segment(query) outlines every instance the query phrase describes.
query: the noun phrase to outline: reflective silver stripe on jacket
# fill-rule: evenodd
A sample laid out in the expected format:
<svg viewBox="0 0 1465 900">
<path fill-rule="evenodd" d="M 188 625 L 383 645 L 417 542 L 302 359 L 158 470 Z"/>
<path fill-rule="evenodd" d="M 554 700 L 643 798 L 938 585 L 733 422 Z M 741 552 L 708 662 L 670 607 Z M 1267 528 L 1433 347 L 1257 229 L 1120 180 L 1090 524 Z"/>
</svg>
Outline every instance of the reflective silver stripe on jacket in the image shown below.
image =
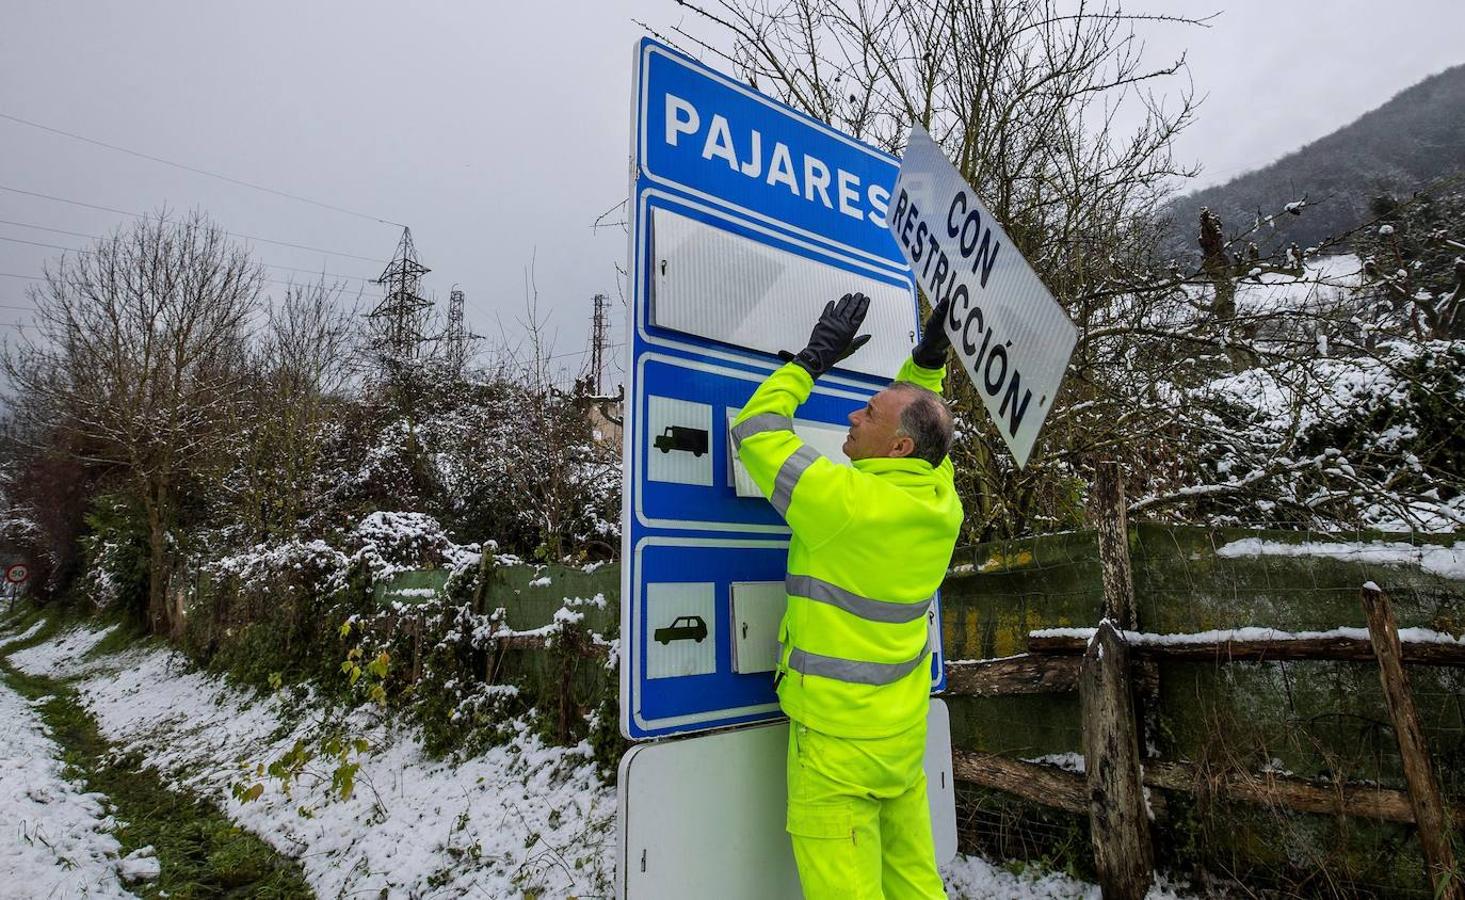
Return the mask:
<svg viewBox="0 0 1465 900">
<path fill-rule="evenodd" d="M 888 664 L 856 661 L 810 653 L 796 647 L 791 651 L 788 662 L 789 668 L 807 675 L 816 675 L 845 682 L 877 686 L 894 683 L 907 676 L 924 662 L 930 649 L 929 636 L 919 654 L 907 662 Z"/>
<path fill-rule="evenodd" d="M 752 435 L 766 432 L 779 431 L 794 431 L 793 419 L 777 413 L 763 413 L 752 416 L 732 427 L 731 432 L 732 443 L 735 451 L 739 449 L 742 441 Z"/>
<path fill-rule="evenodd" d="M 807 468 L 822 456 L 811 447 L 805 445 L 798 448 L 782 465 L 778 471 L 770 501 L 780 515 L 786 516 L 794 487 Z"/>
<path fill-rule="evenodd" d="M 788 594 L 831 605 L 868 621 L 887 623 L 905 623 L 922 618 L 928 610 L 933 598 L 929 597 L 916 603 L 900 603 L 869 598 L 852 592 L 831 583 L 811 576 L 790 574 L 786 576 L 785 587 Z"/>
</svg>

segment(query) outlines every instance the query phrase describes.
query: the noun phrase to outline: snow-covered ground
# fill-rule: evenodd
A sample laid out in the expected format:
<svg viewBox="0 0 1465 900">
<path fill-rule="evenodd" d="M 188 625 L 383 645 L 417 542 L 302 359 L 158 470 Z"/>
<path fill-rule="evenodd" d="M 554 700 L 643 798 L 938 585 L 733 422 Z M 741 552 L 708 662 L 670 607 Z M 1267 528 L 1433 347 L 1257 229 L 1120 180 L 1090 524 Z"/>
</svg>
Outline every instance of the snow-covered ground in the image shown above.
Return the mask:
<svg viewBox="0 0 1465 900">
<path fill-rule="evenodd" d="M 950 900 L 1069 900 L 1101 900 L 1100 887 L 1055 872 L 1026 872 L 1015 874 L 977 857 L 958 855 L 957 859 L 942 871 Z M 1163 878 L 1146 894 L 1146 900 L 1187 900 L 1191 895 L 1182 892 Z"/>
<path fill-rule="evenodd" d="M 149 762 L 176 783 L 213 798 L 232 818 L 302 864 L 306 877 L 321 896 L 433 897 L 609 894 L 615 794 L 600 782 L 586 748 L 547 747 L 526 731 L 509 747 L 496 748 L 456 766 L 427 758 L 413 732 L 391 730 L 360 712 L 344 722 L 346 735 L 370 742 L 370 751 L 349 758 L 361 764 L 350 799 L 331 797 L 332 762 L 310 761 L 286 796 L 277 781 L 257 777 L 257 765 L 273 763 L 300 742 L 317 749 L 319 718 L 312 713 L 288 727 L 289 711 L 277 697 L 258 698 L 186 668 L 180 656 L 160 649 L 122 653 L 118 670 L 86 678 L 76 687 L 108 739 L 144 750 Z M 231 786 L 266 783 L 258 800 L 238 803 Z"/>
<path fill-rule="evenodd" d="M 112 632 L 114 626 L 96 629 L 77 628 L 62 632 L 48 640 L 29 648 L 21 649 L 9 655 L 10 661 L 15 667 L 28 674 L 50 677 L 68 678 L 98 668 L 102 663 L 88 658 L 87 654 Z"/>
<path fill-rule="evenodd" d="M 34 707 L 0 682 L 0 897 L 132 897 L 117 880 L 119 843 L 111 833 L 114 826 L 99 795 L 85 792 L 64 776 L 57 746 L 49 737 Z M 9 643 L 34 633 L 0 638 L 0 642 Z"/>
<path fill-rule="evenodd" d="M 448 897 L 605 896 L 613 895 L 615 793 L 597 774 L 587 747 L 547 747 L 523 727 L 514 742 L 455 765 L 426 757 L 413 731 L 386 726 L 360 711 L 344 722 L 347 736 L 366 738 L 372 749 L 349 759 L 361 763 L 351 798 L 331 796 L 332 764 L 311 760 L 286 795 L 275 780 L 259 778 L 257 766 L 277 760 L 299 742 L 318 748 L 319 712 L 293 712 L 279 696 L 258 697 L 188 668 L 180 655 L 161 649 L 133 649 L 99 659 L 84 654 L 106 635 L 102 630 L 76 629 L 12 657 L 30 672 L 78 674 L 77 693 L 108 739 L 138 750 L 173 783 L 212 798 L 235 820 L 299 862 L 320 896 Z M 1001 898 L 1016 900 L 1073 900 L 1099 897 L 1098 887 L 1052 873 L 1015 874 L 975 857 L 960 856 L 944 871 L 952 899 Z M 76 801 L 90 817 L 67 832 L 92 834 L 93 878 L 108 877 L 116 896 L 116 841 L 96 830 L 104 820 L 95 799 Z M 55 747 L 31 746 L 25 756 L 37 766 L 54 766 Z M 234 787 L 261 782 L 267 786 L 258 800 L 240 803 Z M 7 791 L 0 799 L 0 821 L 18 821 L 9 809 L 15 801 Z M 1174 889 L 1159 886 L 1149 895 L 1156 900 L 1178 900 Z M 22 714 L 35 714 L 10 694 Z M 80 868 L 53 876 L 80 877 Z"/>
</svg>

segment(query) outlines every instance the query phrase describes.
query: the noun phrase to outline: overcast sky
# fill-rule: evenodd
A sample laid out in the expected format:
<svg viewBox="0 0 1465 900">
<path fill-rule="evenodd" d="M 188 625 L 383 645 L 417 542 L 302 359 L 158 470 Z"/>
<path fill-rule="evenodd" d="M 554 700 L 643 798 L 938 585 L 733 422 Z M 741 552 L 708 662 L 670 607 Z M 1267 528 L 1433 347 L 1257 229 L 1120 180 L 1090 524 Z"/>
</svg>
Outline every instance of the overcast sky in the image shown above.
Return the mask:
<svg viewBox="0 0 1465 900">
<path fill-rule="evenodd" d="M 362 2 L 140 0 L 124 3 L 5 0 L 0 8 L 0 112 L 365 214 L 347 215 L 146 161 L 0 118 L 0 185 L 130 212 L 201 207 L 231 232 L 368 257 L 377 262 L 256 242 L 257 257 L 274 266 L 373 278 L 396 246 L 400 230 L 369 217 L 410 224 L 427 275 L 426 292 L 443 303 L 455 282 L 468 293 L 468 327 L 493 338 L 520 330 L 530 260 L 563 366 L 578 369 L 586 346 L 592 295 L 602 291 L 617 301 L 612 342 L 623 341 L 615 264 L 624 264 L 627 240 L 619 228 L 591 231 L 592 220 L 626 196 L 631 64 L 638 18 L 660 28 L 688 20 L 671 0 L 573 2 Z M 1221 12 L 1208 29 L 1156 26 L 1143 33 L 1155 62 L 1185 51 L 1197 92 L 1206 97 L 1199 119 L 1178 145 L 1179 157 L 1205 166 L 1196 187 L 1256 168 L 1345 124 L 1427 75 L 1464 61 L 1465 3 L 1454 0 L 1199 3 L 1156 0 L 1149 12 Z M 128 218 L 0 189 L 0 323 L 24 321 L 28 280 L 61 251 L 18 241 L 82 248 L 87 239 L 26 226 L 102 235 Z M 308 277 L 274 267 L 271 278 Z M 381 290 L 366 284 L 368 306 Z"/>
</svg>

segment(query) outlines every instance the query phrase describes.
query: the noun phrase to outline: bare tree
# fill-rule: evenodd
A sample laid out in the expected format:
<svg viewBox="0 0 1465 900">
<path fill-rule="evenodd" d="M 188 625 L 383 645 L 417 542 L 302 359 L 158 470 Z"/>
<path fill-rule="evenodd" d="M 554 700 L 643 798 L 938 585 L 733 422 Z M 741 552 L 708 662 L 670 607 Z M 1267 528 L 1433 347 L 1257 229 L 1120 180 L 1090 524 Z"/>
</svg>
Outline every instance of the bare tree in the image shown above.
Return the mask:
<svg viewBox="0 0 1465 900">
<path fill-rule="evenodd" d="M 1133 345 L 1117 323 L 1142 324 L 1149 307 L 1176 293 L 1181 282 L 1163 286 L 1149 275 L 1159 205 L 1177 179 L 1194 173 L 1172 159 L 1171 143 L 1194 116 L 1194 101 L 1185 81 L 1168 107 L 1152 93 L 1185 73 L 1183 57 L 1150 66 L 1134 29 L 1142 22 L 1181 27 L 1204 24 L 1202 19 L 1132 14 L 1109 2 L 1073 6 L 1048 0 L 797 0 L 770 4 L 748 0 L 679 1 L 732 43 L 725 56 L 751 84 L 847 132 L 898 153 L 911 123 L 923 124 L 1001 222 L 1019 250 L 1081 328 L 1076 371 L 1050 417 L 1045 439 L 1025 471 L 1019 472 L 1002 453 L 976 393 L 963 378 L 951 383 L 964 436 L 955 450 L 968 510 L 968 538 L 1027 531 L 1045 516 L 1067 525 L 1084 507 L 1072 484 L 1108 439 L 1134 433 L 1136 406 L 1130 384 L 1107 385 L 1105 360 L 1123 357 Z M 715 41 L 678 26 L 672 39 L 718 54 Z M 1091 347 L 1088 336 L 1102 325 L 1111 328 Z M 1070 419 L 1066 410 L 1075 407 L 1091 414 Z M 1089 432 L 1090 421 L 1114 426 Z"/>
<path fill-rule="evenodd" d="M 322 447 L 322 431 L 359 369 L 362 356 L 356 328 L 357 306 L 342 304 L 343 285 L 322 281 L 287 285 L 283 300 L 269 305 L 264 326 L 251 352 L 240 439 L 230 447 L 228 470 L 218 481 L 226 501 L 235 507 L 232 518 L 250 529 L 256 539 L 293 534 L 301 520 L 315 507 L 314 482 Z"/>
<path fill-rule="evenodd" d="M 611 481 L 606 475 L 618 468 L 617 454 L 594 441 L 587 408 L 573 395 L 559 389 L 571 376 L 557 364 L 546 319 L 539 314 L 539 298 L 532 259 L 525 272 L 525 316 L 518 322 L 524 337 L 516 346 L 505 340 L 499 358 L 509 390 L 506 428 L 497 429 L 500 440 L 494 454 L 504 461 L 503 477 L 520 508 L 520 513 L 540 536 L 539 552 L 545 560 L 562 561 L 574 546 L 586 548 L 595 543 L 597 552 L 614 553 L 614 542 L 588 525 L 605 499 L 596 490 Z"/>
<path fill-rule="evenodd" d="M 44 284 L 31 292 L 36 308 L 36 334 L 4 349 L 3 366 L 17 400 L 15 408 L 39 419 L 39 429 L 74 456 L 124 475 L 146 513 L 151 551 L 147 616 L 154 630 L 167 632 L 177 624 L 177 613 L 168 603 L 179 481 L 210 456 L 230 430 L 245 368 L 246 333 L 264 282 L 263 269 L 200 212 L 174 222 L 162 213 L 142 220 L 47 269 Z"/>
</svg>

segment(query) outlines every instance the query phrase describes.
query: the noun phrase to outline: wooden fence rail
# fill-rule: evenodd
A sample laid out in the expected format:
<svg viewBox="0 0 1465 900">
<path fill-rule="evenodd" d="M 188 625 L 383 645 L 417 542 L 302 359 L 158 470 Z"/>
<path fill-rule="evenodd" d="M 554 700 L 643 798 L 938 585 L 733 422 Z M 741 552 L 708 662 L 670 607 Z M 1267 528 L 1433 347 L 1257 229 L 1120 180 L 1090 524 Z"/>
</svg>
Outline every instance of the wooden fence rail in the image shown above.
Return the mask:
<svg viewBox="0 0 1465 900">
<path fill-rule="evenodd" d="M 953 695 L 996 696 L 1069 692 L 1077 690 L 1080 661 L 1077 655 L 1057 657 L 1029 653 L 1009 657 L 980 660 L 947 661 L 945 665 L 947 680 L 946 692 Z"/>
<path fill-rule="evenodd" d="M 1149 760 L 1142 765 L 1142 781 L 1147 787 L 1226 798 L 1231 800 L 1316 814 L 1341 815 L 1407 824 L 1416 822 L 1408 792 L 1355 783 L 1316 781 L 1273 772 L 1251 772 L 1210 769 L 1191 762 Z M 1088 814 L 1085 775 L 1050 765 L 977 752 L 953 750 L 955 779 L 972 785 L 1000 790 L 1031 802 L 1077 814 Z M 1163 795 L 1152 792 L 1149 803 L 1157 821 L 1167 820 L 1168 811 Z M 1448 807 L 1448 814 L 1456 827 L 1465 827 L 1465 804 Z"/>
</svg>

